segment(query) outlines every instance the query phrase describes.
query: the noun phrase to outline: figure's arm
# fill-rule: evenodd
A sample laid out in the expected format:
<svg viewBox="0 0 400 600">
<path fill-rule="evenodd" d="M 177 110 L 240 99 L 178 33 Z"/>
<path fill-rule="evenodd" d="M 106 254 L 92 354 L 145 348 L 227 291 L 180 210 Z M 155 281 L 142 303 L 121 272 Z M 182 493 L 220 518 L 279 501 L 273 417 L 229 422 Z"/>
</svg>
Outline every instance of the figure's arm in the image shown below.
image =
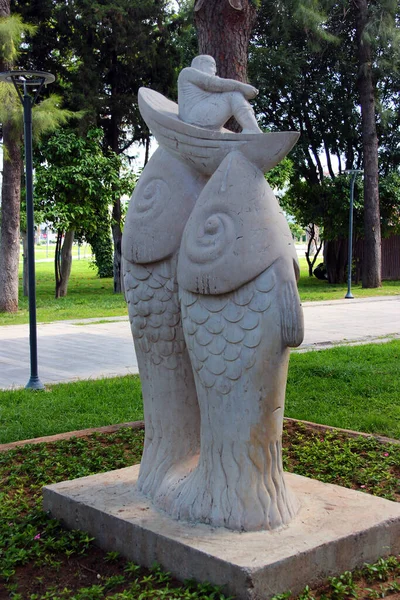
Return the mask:
<svg viewBox="0 0 400 600">
<path fill-rule="evenodd" d="M 181 76 L 184 76 L 189 82 L 206 91 L 219 93 L 236 91 L 239 92 L 248 99 L 252 99 L 258 94 L 258 90 L 254 87 L 236 80 L 221 78 L 217 76 L 209 75 L 193 68 L 186 68 L 181 72 Z"/>
</svg>

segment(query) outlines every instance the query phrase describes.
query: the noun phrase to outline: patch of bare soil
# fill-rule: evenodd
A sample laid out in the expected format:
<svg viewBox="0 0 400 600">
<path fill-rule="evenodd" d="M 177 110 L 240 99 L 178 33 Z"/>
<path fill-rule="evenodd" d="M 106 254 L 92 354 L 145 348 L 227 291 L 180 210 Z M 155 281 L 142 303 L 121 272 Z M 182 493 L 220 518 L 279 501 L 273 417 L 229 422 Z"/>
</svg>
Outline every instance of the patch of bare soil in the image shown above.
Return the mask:
<svg viewBox="0 0 400 600">
<path fill-rule="evenodd" d="M 12 598 L 19 600 L 39 600 L 55 598 L 85 600 L 110 597 L 136 586 L 138 594 L 124 597 L 133 598 L 169 598 L 161 576 L 152 577 L 152 572 L 138 567 L 137 569 L 120 556 L 104 552 L 91 543 L 85 554 L 54 552 L 47 561 L 46 555 L 41 556 L 41 560 L 31 560 L 15 568 L 15 574 L 0 581 L 0 600 Z M 363 491 L 368 491 L 400 501 L 400 449 L 375 439 L 363 439 L 324 430 L 319 427 L 294 421 L 286 421 L 283 438 L 285 467 L 289 470 L 341 484 Z M 300 600 L 324 599 L 341 600 L 352 598 L 372 600 L 389 596 L 391 600 L 400 600 L 400 557 L 379 563 L 375 570 L 371 568 L 367 573 L 363 570 L 334 578 L 328 583 L 314 590 L 306 589 Z M 117 433 L 112 436 L 102 435 L 88 436 L 83 438 L 69 449 L 65 440 L 63 448 L 70 453 L 70 459 L 76 459 L 78 450 L 82 452 L 82 443 L 86 444 L 85 453 L 106 451 L 119 438 Z M 129 434 L 121 435 L 122 458 L 135 462 Z M 37 488 L 23 487 L 24 507 L 21 514 L 36 502 Z M 10 458 L 23 471 L 24 455 L 10 454 Z M 221 598 L 221 594 L 204 596 L 196 593 L 190 598 Z M 45 446 L 51 454 L 56 451 L 56 441 Z M 182 587 L 182 595 L 174 593 L 173 598 L 188 598 L 187 591 Z M 167 586 L 175 588 L 181 584 L 170 578 Z M 30 461 L 33 454 L 38 446 L 30 446 Z M 140 450 L 143 438 L 141 433 L 136 450 Z M 99 586 L 97 596 L 93 586 Z M 334 456 L 340 456 L 340 460 L 333 460 Z M 2 552 L 0 547 L 0 563 L 2 558 Z M 117 466 L 125 466 L 122 462 Z"/>
</svg>

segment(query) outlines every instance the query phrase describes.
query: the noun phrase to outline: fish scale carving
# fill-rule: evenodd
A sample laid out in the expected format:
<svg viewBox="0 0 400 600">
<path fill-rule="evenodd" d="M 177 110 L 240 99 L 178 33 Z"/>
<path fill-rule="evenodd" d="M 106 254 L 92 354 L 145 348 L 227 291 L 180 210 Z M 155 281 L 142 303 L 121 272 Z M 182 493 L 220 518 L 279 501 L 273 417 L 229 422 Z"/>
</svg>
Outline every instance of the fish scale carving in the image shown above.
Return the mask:
<svg viewBox="0 0 400 600">
<path fill-rule="evenodd" d="M 143 266 L 126 262 L 124 278 L 126 299 L 128 304 L 130 322 L 133 336 L 142 351 L 149 354 L 154 365 L 162 365 L 169 369 L 176 369 L 176 355 L 182 353 L 186 347 L 183 335 L 176 277 L 176 256 L 164 261 Z"/>
<path fill-rule="evenodd" d="M 214 388 L 223 395 L 229 394 L 236 380 L 240 378 L 244 370 L 251 369 L 256 360 L 256 350 L 261 340 L 260 316 L 269 309 L 272 297 L 270 293 L 275 285 L 275 277 L 270 267 L 255 279 L 232 293 L 215 296 L 200 295 L 185 290 L 181 290 L 182 321 L 193 368 L 197 372 L 201 382 L 207 388 Z"/>
</svg>

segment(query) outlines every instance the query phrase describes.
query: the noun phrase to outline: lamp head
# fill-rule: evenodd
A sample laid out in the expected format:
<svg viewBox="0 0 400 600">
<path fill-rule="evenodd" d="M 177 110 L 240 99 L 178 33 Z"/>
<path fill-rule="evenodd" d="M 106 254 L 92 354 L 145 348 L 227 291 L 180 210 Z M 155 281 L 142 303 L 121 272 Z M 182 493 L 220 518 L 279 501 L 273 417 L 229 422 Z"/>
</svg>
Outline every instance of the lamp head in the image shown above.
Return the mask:
<svg viewBox="0 0 400 600">
<path fill-rule="evenodd" d="M 54 82 L 55 78 L 53 74 L 45 72 L 39 71 L 33 71 L 15 70 L 13 71 L 8 71 L 0 73 L 0 82 L 12 83 L 17 86 L 30 87 L 36 87 L 48 84 Z"/>
</svg>

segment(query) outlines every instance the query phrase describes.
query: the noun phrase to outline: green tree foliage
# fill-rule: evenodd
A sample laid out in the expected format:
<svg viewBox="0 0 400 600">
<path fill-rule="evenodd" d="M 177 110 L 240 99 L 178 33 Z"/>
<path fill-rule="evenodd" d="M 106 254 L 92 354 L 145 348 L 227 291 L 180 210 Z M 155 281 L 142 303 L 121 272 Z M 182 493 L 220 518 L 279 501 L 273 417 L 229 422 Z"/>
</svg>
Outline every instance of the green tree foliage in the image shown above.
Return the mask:
<svg viewBox="0 0 400 600">
<path fill-rule="evenodd" d="M 50 133 L 74 118 L 79 118 L 81 114 L 62 108 L 62 100 L 60 96 L 56 95 L 51 95 L 38 104 L 35 104 L 32 109 L 32 132 L 33 142 L 37 144 L 42 137 Z M 22 139 L 23 130 L 24 126 L 23 121 L 23 107 L 14 86 L 8 83 L 0 82 L 0 123 L 10 123 L 15 131 L 15 135 L 18 139 Z"/>
<path fill-rule="evenodd" d="M 300 140 L 290 156 L 294 164 L 293 185 L 286 201 L 292 201 L 291 212 L 298 214 L 298 206 L 306 204 L 303 221 L 308 218 L 315 223 L 323 221 L 325 239 L 337 239 L 342 233 L 340 226 L 333 234 L 331 215 L 323 198 L 335 188 L 335 196 L 341 186 L 332 182 L 347 169 L 364 167 L 366 182 L 379 175 L 371 162 L 366 161 L 366 145 L 362 143 L 368 136 L 364 117 L 360 118 L 361 81 L 366 69 L 371 66 L 374 86 L 370 100 L 377 102 L 377 111 L 374 117 L 379 138 L 379 174 L 383 176 L 397 170 L 400 164 L 399 129 L 399 30 L 398 25 L 400 13 L 398 2 L 391 0 L 374 0 L 368 2 L 367 23 L 357 39 L 357 18 L 359 3 L 355 0 L 349 3 L 338 0 L 287 0 L 282 3 L 262 0 L 250 52 L 250 77 L 261 90 L 256 102 L 263 126 L 274 130 L 293 129 L 301 132 Z M 370 64 L 360 65 L 359 43 L 371 45 L 371 58 Z M 379 207 L 377 196 L 369 186 L 365 202 Z M 346 205 L 348 191 L 344 189 L 340 205 Z M 363 236 L 370 226 L 364 224 Z"/>
<path fill-rule="evenodd" d="M 266 174 L 266 179 L 271 187 L 280 197 L 287 186 L 288 186 L 294 173 L 294 168 L 293 161 L 289 157 L 285 157 L 277 166 L 272 169 Z"/>
<path fill-rule="evenodd" d="M 320 155 L 324 152 L 330 176 L 334 176 L 330 157 L 337 156 L 339 163 L 339 171 L 356 166 L 361 162 L 359 115 L 357 109 L 357 91 L 355 87 L 357 72 L 355 61 L 348 46 L 335 43 L 335 38 L 320 35 L 321 28 L 312 28 L 304 24 L 305 15 L 310 14 L 310 10 L 296 11 L 297 1 L 276 4 L 271 0 L 264 0 L 260 9 L 250 53 L 250 76 L 261 92 L 255 101 L 258 115 L 264 127 L 279 130 L 287 129 L 300 131 L 301 137 L 291 155 L 295 164 L 296 175 L 302 177 L 312 184 L 318 184 L 324 179 L 324 168 Z M 338 28 L 329 22 L 325 22 L 325 27 Z"/>
<path fill-rule="evenodd" d="M 295 180 L 281 200 L 283 208 L 294 216 L 296 221 L 306 229 L 310 223 L 315 223 L 322 232 L 327 250 L 330 254 L 326 263 L 329 282 L 346 279 L 348 225 L 349 219 L 349 197 L 350 179 L 348 175 L 343 174 L 332 179 L 326 176 L 319 186 L 313 185 L 303 179 Z M 382 236 L 400 235 L 400 174 L 392 171 L 387 177 L 381 177 L 379 187 Z M 364 191 L 362 179 L 358 177 L 355 182 L 354 199 L 354 236 L 356 240 L 364 238 Z M 332 246 L 331 252 L 329 242 L 335 242 Z"/>
<path fill-rule="evenodd" d="M 262 0 L 250 50 L 250 71 L 252 80 L 257 82 L 261 93 L 255 102 L 266 126 L 278 128 L 280 123 L 300 130 L 307 144 L 299 143 L 313 154 L 313 147 L 324 153 L 327 148 L 332 156 L 339 150 L 341 158 L 348 161 L 342 168 L 352 168 L 360 164 L 358 156 L 361 138 L 361 123 L 359 111 L 359 95 L 357 83 L 360 72 L 357 56 L 356 39 L 356 2 L 322 0 L 304 3 L 294 0 L 276 3 L 271 0 Z M 378 109 L 377 122 L 380 138 L 380 151 L 386 142 L 386 133 L 392 140 L 392 130 L 398 122 L 399 114 L 399 28 L 400 9 L 397 2 L 392 0 L 375 0 L 369 3 L 370 17 L 364 38 L 372 40 L 374 48 L 373 73 L 377 88 Z M 398 158 L 388 157 L 389 165 L 398 164 Z"/>
<path fill-rule="evenodd" d="M 100 278 L 108 278 L 113 277 L 113 248 L 112 248 L 110 223 L 108 219 L 99 219 L 99 220 L 95 233 L 86 232 L 85 236 L 86 240 L 91 246 L 94 256 L 94 265 L 97 269 L 97 273 Z"/>
<path fill-rule="evenodd" d="M 346 175 L 341 175 L 333 179 L 326 177 L 318 187 L 302 179 L 295 180 L 281 200 L 282 207 L 295 217 L 297 223 L 306 228 L 309 223 L 314 223 L 323 230 L 324 241 L 334 240 L 346 237 L 348 232 L 349 204 L 349 192 L 350 178 Z M 360 178 L 357 178 L 355 188 L 354 211 L 354 229 L 356 237 L 361 237 L 363 233 L 363 221 L 362 217 L 363 201 L 362 184 Z"/>
<path fill-rule="evenodd" d="M 34 35 L 36 31 L 36 27 L 28 23 L 24 23 L 19 15 L 11 15 L 9 16 L 4 16 L 0 18 L 0 55 L 3 62 L 11 64 L 15 62 L 20 53 L 21 47 L 21 41 L 27 34 Z"/>
<path fill-rule="evenodd" d="M 8 187 L 14 188 L 11 192 L 16 198 L 13 214 L 6 216 L 6 223 L 14 222 L 15 238 L 17 242 L 16 254 L 17 259 L 14 263 L 14 268 L 9 270 L 8 279 L 14 278 L 16 282 L 15 289 L 16 307 L 18 303 L 18 266 L 20 229 L 23 240 L 24 250 L 23 273 L 24 295 L 28 295 L 27 278 L 26 227 L 25 213 L 27 204 L 22 203 L 22 215 L 20 211 L 20 190 L 22 158 L 23 108 L 14 86 L 7 83 L 0 83 L 0 121 L 13 132 L 9 143 L 4 145 L 4 168 L 15 171 L 13 186 L 6 186 L 6 192 L 3 196 L 7 204 Z M 33 142 L 37 145 L 42 137 L 50 133 L 65 124 L 73 118 L 80 117 L 79 113 L 74 113 L 61 107 L 61 98 L 56 95 L 52 95 L 34 106 L 32 112 L 32 134 Z M 40 223 L 40 213 L 36 212 L 35 221 Z M 10 142 L 13 149 L 13 154 L 9 152 Z M 6 204 L 2 211 L 8 208 Z M 11 270 L 14 276 L 10 275 Z"/>
<path fill-rule="evenodd" d="M 107 228 L 109 237 L 111 224 L 110 208 L 117 192 L 120 196 L 131 192 L 134 185 L 133 176 L 124 171 L 121 159 L 118 155 L 110 151 L 106 155 L 102 148 L 103 132 L 99 129 L 90 129 L 84 138 L 72 130 L 63 130 L 57 132 L 40 144 L 39 150 L 41 163 L 36 170 L 35 196 L 36 206 L 41 212 L 45 221 L 49 223 L 60 235 L 73 230 L 76 236 L 92 239 L 99 233 L 101 238 L 105 239 Z M 55 257 L 57 273 L 57 263 L 61 260 L 59 251 Z M 56 288 L 61 286 L 62 281 L 56 281 Z M 100 264 L 101 258 L 97 257 Z"/>
<path fill-rule="evenodd" d="M 176 78 L 180 70 L 185 67 L 190 65 L 191 61 L 198 53 L 198 43 L 196 30 L 194 24 L 194 0 L 181 0 L 177 3 L 178 7 L 177 13 L 172 15 L 170 28 L 174 47 L 178 51 L 179 60 L 176 66 Z M 177 97 L 177 91 L 176 91 L 173 97 Z"/>
<path fill-rule="evenodd" d="M 105 153 L 110 149 L 117 154 L 124 153 L 135 140 L 148 145 L 149 133 L 139 113 L 136 95 L 140 86 L 149 86 L 167 95 L 174 90 L 179 54 L 172 42 L 172 33 L 174 25 L 171 21 L 168 0 L 74 0 L 67 2 L 60 0 L 12 0 L 13 8 L 27 21 L 37 24 L 41 44 L 29 46 L 24 58 L 26 65 L 35 63 L 35 68 L 52 71 L 58 76 L 58 86 L 71 110 L 84 110 L 86 115 L 85 127 L 88 123 L 102 128 L 104 133 L 103 144 Z M 121 291 L 120 255 L 122 210 L 118 193 L 116 189 L 113 204 L 114 275 L 114 291 Z"/>
<path fill-rule="evenodd" d="M 381 178 L 379 190 L 380 198 L 381 213 L 382 237 L 388 237 L 392 235 L 400 235 L 400 171 L 393 171 L 385 177 Z"/>
<path fill-rule="evenodd" d="M 0 121 L 2 126 L 3 148 L 3 171 L 1 216 L 0 257 L 0 311 L 15 312 L 18 308 L 18 275 L 20 224 L 20 196 L 22 172 L 22 151 L 23 109 L 14 86 L 8 83 L 0 83 Z M 19 15 L 10 15 L 9 3 L 3 1 L 0 6 L 0 70 L 11 70 L 14 61 L 20 58 L 22 49 L 27 37 L 35 34 L 37 28 L 23 22 Z M 32 117 L 34 142 L 38 140 L 40 136 L 52 130 L 68 120 L 72 113 L 61 109 L 59 97 L 54 96 L 47 99 L 43 104 L 35 106 Z"/>
<path fill-rule="evenodd" d="M 304 228 L 299 225 L 295 222 L 289 220 L 288 224 L 294 240 L 299 240 L 305 235 L 305 231 Z"/>
</svg>

